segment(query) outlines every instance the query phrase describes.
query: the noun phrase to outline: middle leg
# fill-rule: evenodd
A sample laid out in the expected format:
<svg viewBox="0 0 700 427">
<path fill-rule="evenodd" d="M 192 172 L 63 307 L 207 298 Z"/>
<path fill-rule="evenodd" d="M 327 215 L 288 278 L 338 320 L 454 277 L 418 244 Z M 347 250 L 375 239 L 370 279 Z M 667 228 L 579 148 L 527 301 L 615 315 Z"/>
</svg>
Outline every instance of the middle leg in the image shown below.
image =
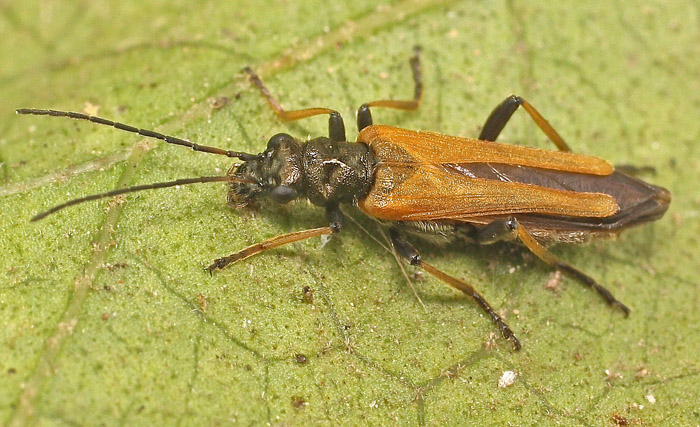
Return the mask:
<svg viewBox="0 0 700 427">
<path fill-rule="evenodd" d="M 521 349 L 521 344 L 515 335 L 505 322 L 478 291 L 465 281 L 458 279 L 447 274 L 422 260 L 417 250 L 406 240 L 400 234 L 397 228 L 390 229 L 390 237 L 393 245 L 399 255 L 407 260 L 412 265 L 416 265 L 435 277 L 472 298 L 477 305 L 487 314 L 500 330 L 503 337 L 508 340 L 511 340 L 516 350 Z"/>
<path fill-rule="evenodd" d="M 366 127 L 372 125 L 373 122 L 371 114 L 370 107 L 377 107 L 390 108 L 408 111 L 416 110 L 419 106 L 422 98 L 423 89 L 420 62 L 420 54 L 421 50 L 419 46 L 415 46 L 413 55 L 409 61 L 411 66 L 414 83 L 414 97 L 410 100 L 376 100 L 364 104 L 358 109 L 357 116 L 357 123 L 358 131 L 362 131 Z"/>
</svg>

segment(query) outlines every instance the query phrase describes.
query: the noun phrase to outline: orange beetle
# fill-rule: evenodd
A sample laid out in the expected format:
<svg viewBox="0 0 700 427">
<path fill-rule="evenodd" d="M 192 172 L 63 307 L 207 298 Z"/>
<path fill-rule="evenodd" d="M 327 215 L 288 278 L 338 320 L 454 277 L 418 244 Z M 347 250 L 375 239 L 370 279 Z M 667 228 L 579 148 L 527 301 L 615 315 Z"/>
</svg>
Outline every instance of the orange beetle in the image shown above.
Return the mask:
<svg viewBox="0 0 700 427">
<path fill-rule="evenodd" d="M 269 139 L 266 150 L 259 154 L 251 154 L 195 144 L 186 140 L 80 113 L 33 109 L 16 110 L 20 114 L 60 116 L 90 121 L 203 152 L 237 158 L 243 161 L 225 176 L 203 177 L 130 187 L 68 201 L 34 217 L 35 221 L 70 205 L 141 190 L 196 183 L 227 181 L 230 186 L 228 201 L 234 207 L 242 207 L 255 199 L 268 198 L 280 204 L 303 197 L 326 210 L 329 226 L 280 235 L 216 260 L 207 268 L 210 272 L 272 248 L 313 237 L 337 233 L 342 229 L 344 220 L 339 204 L 355 204 L 368 215 L 383 221 L 389 226 L 392 244 L 400 256 L 469 296 L 488 314 L 504 336 L 518 349 L 521 345 L 513 332 L 485 299 L 468 283 L 445 273 L 426 263 L 404 236 L 405 232 L 416 231 L 483 244 L 512 239 L 518 240 L 543 261 L 595 290 L 611 305 L 628 315 L 629 309 L 588 275 L 561 261 L 543 245 L 550 243 L 576 243 L 600 236 L 613 235 L 630 226 L 660 218 L 668 208 L 671 197 L 668 191 L 617 170 L 603 159 L 572 153 L 566 143 L 533 106 L 519 96 L 511 95 L 495 108 L 487 120 L 478 140 L 372 124 L 371 106 L 415 111 L 420 104 L 422 89 L 419 55 L 421 50 L 417 47 L 410 61 L 415 85 L 413 100 L 380 100 L 362 104 L 357 115 L 358 137 L 356 142 L 347 141 L 343 119 L 337 111 L 325 107 L 285 111 L 250 67 L 245 70 L 279 118 L 288 121 L 329 114 L 329 136 L 302 142 L 287 134 L 278 134 Z M 523 107 L 557 147 L 558 151 L 502 144 L 494 142 L 518 106 Z"/>
</svg>

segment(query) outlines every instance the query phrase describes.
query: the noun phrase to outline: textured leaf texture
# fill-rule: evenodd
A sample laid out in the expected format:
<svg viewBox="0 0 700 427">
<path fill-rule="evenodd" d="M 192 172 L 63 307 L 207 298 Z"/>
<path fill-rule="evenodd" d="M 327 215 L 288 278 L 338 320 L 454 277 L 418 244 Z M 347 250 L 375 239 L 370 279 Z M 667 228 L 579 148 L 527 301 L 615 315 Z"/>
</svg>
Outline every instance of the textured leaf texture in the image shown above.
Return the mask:
<svg viewBox="0 0 700 427">
<path fill-rule="evenodd" d="M 625 422 L 649 425 L 696 425 L 700 423 L 700 318 L 699 241 L 700 33 L 697 1 L 458 1 L 249 2 L 121 1 L 53 2 L 29 0 L 1 3 L 0 12 L 0 116 L 0 422 L 7 425 L 163 424 L 434 425 L 612 425 Z M 667 215 L 660 221 L 587 246 L 552 248 L 555 253 L 608 286 L 633 311 L 627 320 L 574 280 L 561 278 L 518 246 L 438 246 L 417 240 L 423 259 L 474 284 L 507 319 L 524 346 L 515 353 L 475 305 L 443 284 L 397 262 L 379 225 L 350 206 L 344 209 L 351 218 L 341 234 L 325 244 L 315 239 L 275 250 L 210 275 L 203 269 L 214 259 L 278 234 L 326 225 L 323 210 L 303 202 L 236 210 L 227 206 L 225 184 L 207 184 L 145 192 L 79 205 L 32 224 L 31 216 L 68 199 L 130 185 L 225 173 L 233 162 L 82 121 L 14 115 L 15 108 L 32 107 L 80 111 L 233 150 L 258 152 L 277 131 L 303 138 L 327 133 L 326 118 L 281 123 L 240 71 L 253 66 L 286 108 L 331 107 L 344 113 L 349 137 L 354 138 L 354 110 L 364 102 L 380 98 L 408 98 L 413 93 L 408 61 L 414 43 L 423 46 L 424 103 L 418 112 L 374 111 L 375 122 L 475 137 L 491 109 L 512 92 L 527 98 L 553 124 L 577 152 L 603 157 L 614 163 L 655 167 L 643 177 L 670 189 L 675 198 Z M 551 146 L 525 113 L 518 112 L 499 140 L 542 147 Z"/>
</svg>

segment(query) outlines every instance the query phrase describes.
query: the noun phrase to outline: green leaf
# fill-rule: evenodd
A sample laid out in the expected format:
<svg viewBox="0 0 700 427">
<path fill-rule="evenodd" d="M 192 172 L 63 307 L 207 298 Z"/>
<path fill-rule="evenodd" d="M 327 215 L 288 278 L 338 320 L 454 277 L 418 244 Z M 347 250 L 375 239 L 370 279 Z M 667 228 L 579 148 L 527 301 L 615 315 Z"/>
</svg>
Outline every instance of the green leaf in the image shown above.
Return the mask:
<svg viewBox="0 0 700 427">
<path fill-rule="evenodd" d="M 0 20 L 0 97 L 3 101 L 0 144 L 0 253 L 0 420 L 6 424 L 225 424 L 335 424 L 608 425 L 622 419 L 654 425 L 698 425 L 700 286 L 696 272 L 700 261 L 698 237 L 700 104 L 698 8 L 693 2 L 507 2 L 401 1 L 386 4 L 363 0 L 344 4 L 318 1 L 261 3 L 124 2 L 13 2 L 2 5 Z M 339 237 L 324 245 L 316 239 L 275 250 L 209 276 L 203 269 L 214 259 L 275 235 L 325 224 L 322 210 L 305 203 L 240 211 L 227 207 L 225 185 L 208 184 L 132 194 L 122 199 L 85 203 L 30 224 L 31 216 L 68 199 L 125 186 L 224 173 L 232 162 L 83 121 L 14 115 L 14 108 L 31 107 L 82 111 L 210 145 L 251 152 L 260 151 L 270 136 L 284 130 L 302 138 L 326 133 L 326 120 L 320 117 L 290 124 L 280 122 L 239 70 L 252 65 L 286 108 L 326 106 L 342 111 L 351 137 L 354 110 L 369 99 L 409 97 L 413 89 L 407 60 L 415 43 L 423 46 L 424 103 L 418 113 L 375 111 L 376 122 L 474 137 L 490 110 L 510 92 L 527 97 L 578 152 L 600 156 L 619 164 L 654 166 L 657 172 L 644 178 L 670 189 L 675 199 L 663 220 L 586 247 L 555 247 L 557 255 L 600 280 L 633 310 L 628 320 L 606 306 L 594 293 L 565 277 L 554 292 L 545 287 L 552 273 L 531 255 L 508 245 L 435 247 L 419 241 L 424 260 L 475 285 L 505 317 L 524 345 L 519 353 L 500 338 L 495 349 L 487 345 L 496 329 L 473 304 L 433 278 L 414 279 L 412 292 L 376 223 L 349 206 L 345 211 L 353 218 Z M 503 133 L 503 140 L 548 147 L 546 139 L 522 112 Z M 498 380 L 506 370 L 518 373 L 511 387 L 498 388 Z M 304 287 L 313 289 L 313 302 L 303 299 Z M 229 99 L 222 108 L 212 108 L 211 100 Z"/>
</svg>

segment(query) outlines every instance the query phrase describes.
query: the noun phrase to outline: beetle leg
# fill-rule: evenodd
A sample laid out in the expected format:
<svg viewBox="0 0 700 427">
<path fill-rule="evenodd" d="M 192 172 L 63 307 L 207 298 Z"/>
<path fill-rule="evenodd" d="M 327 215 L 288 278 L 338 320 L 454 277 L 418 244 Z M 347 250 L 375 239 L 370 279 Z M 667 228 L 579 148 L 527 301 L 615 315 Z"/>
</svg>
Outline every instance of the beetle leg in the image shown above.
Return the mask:
<svg viewBox="0 0 700 427">
<path fill-rule="evenodd" d="M 217 269 L 222 269 L 231 264 L 243 260 L 267 250 L 269 250 L 284 245 L 319 236 L 332 234 L 334 231 L 331 226 L 317 228 L 299 231 L 276 236 L 259 243 L 250 246 L 240 251 L 225 257 L 220 258 L 214 261 L 207 269 L 210 273 Z"/>
<path fill-rule="evenodd" d="M 344 222 L 344 216 L 337 205 L 330 205 L 326 207 L 326 216 L 329 222 L 329 226 L 299 231 L 285 234 L 271 238 L 257 244 L 252 245 L 236 253 L 215 260 L 207 269 L 210 273 L 214 270 L 224 268 L 230 264 L 237 262 L 258 254 L 264 251 L 288 244 L 314 237 L 336 233 L 342 229 Z"/>
<path fill-rule="evenodd" d="M 249 67 L 245 67 L 244 70 L 249 76 L 249 80 L 257 87 L 277 116 L 286 121 L 293 121 L 318 115 L 329 114 L 329 138 L 334 142 L 342 142 L 346 141 L 345 128 L 343 118 L 338 111 L 326 108 L 311 108 L 286 111 L 282 106 L 266 87 L 258 75 Z"/>
<path fill-rule="evenodd" d="M 370 107 L 379 107 L 390 108 L 409 111 L 416 110 L 419 106 L 421 101 L 423 89 L 420 62 L 420 56 L 421 48 L 415 45 L 413 55 L 409 61 L 411 67 L 414 84 L 414 96 L 412 100 L 377 100 L 363 104 L 358 110 L 357 115 L 357 122 L 358 132 L 373 123 Z"/>
<path fill-rule="evenodd" d="M 495 311 L 480 293 L 473 287 L 464 281 L 451 276 L 424 262 L 415 247 L 402 237 L 395 227 L 390 230 L 390 237 L 393 245 L 399 255 L 407 260 L 411 265 L 415 265 L 423 269 L 435 277 L 472 298 L 480 308 L 488 314 L 499 329 L 505 339 L 512 341 L 515 349 L 520 349 L 521 345 L 516 336 L 500 316 Z"/>
<path fill-rule="evenodd" d="M 509 96 L 494 109 L 487 119 L 479 136 L 479 140 L 491 141 L 495 141 L 517 108 L 521 106 L 526 110 L 536 124 L 561 151 L 571 151 L 563 139 L 542 115 L 528 102 L 523 98 L 514 94 Z"/>
<path fill-rule="evenodd" d="M 342 228 L 344 224 L 344 216 L 337 204 L 333 205 L 326 206 L 326 216 L 329 222 L 329 226 L 334 233 L 339 232 Z"/>
<path fill-rule="evenodd" d="M 555 255 L 548 250 L 533 237 L 523 226 L 519 224 L 516 218 L 512 217 L 507 219 L 495 221 L 489 224 L 477 232 L 477 239 L 479 243 L 486 244 L 492 243 L 499 240 L 504 240 L 510 238 L 516 238 L 522 242 L 528 249 L 540 259 L 549 265 L 563 272 L 583 284 L 592 288 L 610 305 L 618 308 L 627 316 L 630 312 L 629 308 L 615 298 L 609 290 L 597 283 L 594 279 L 572 266 L 563 262 Z"/>
<path fill-rule="evenodd" d="M 627 164 L 616 164 L 614 169 L 618 172 L 621 172 L 627 175 L 636 177 L 640 175 L 647 174 L 656 174 L 656 169 L 652 166 L 639 166 Z"/>
</svg>

